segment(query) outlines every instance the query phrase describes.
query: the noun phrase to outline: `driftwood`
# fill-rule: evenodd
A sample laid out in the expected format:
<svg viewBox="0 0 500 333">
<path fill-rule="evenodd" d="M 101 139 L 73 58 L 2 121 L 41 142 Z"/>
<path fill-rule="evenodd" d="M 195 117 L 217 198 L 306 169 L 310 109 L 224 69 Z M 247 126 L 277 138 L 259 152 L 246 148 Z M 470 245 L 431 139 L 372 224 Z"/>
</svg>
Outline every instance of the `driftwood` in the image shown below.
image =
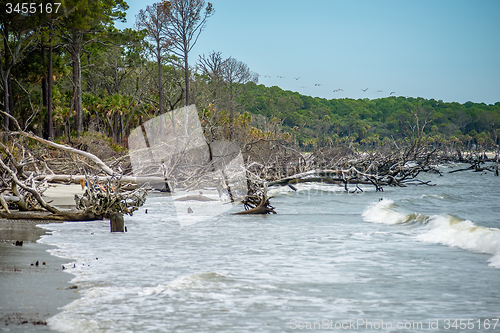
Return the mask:
<svg viewBox="0 0 500 333">
<path fill-rule="evenodd" d="M 259 179 L 263 181 L 271 181 L 303 172 L 307 170 L 307 161 L 303 154 L 292 148 L 288 147 L 278 140 L 272 139 L 261 139 L 246 144 L 243 149 L 243 155 L 247 170 L 249 173 L 254 175 L 253 179 Z"/>
<path fill-rule="evenodd" d="M 119 179 L 112 180 L 108 180 L 107 185 L 97 182 L 93 182 L 87 177 L 85 188 L 85 193 L 82 195 L 75 195 L 75 200 L 77 211 L 61 211 L 49 204 L 37 193 L 37 200 L 39 204 L 44 204 L 45 212 L 38 209 L 14 212 L 4 206 L 5 212 L 0 211 L 0 217 L 11 219 L 63 220 L 68 221 L 80 221 L 99 220 L 105 218 L 110 218 L 113 214 L 117 214 L 121 215 L 126 214 L 132 215 L 134 211 L 144 204 L 148 190 L 143 186 L 132 191 L 121 191 L 121 183 Z M 7 198 L 10 203 L 17 203 L 23 200 L 22 194 L 20 198 L 13 196 L 2 196 L 2 198 Z"/>
<path fill-rule="evenodd" d="M 0 211 L 0 218 L 19 220 L 44 220 L 67 221 L 83 221 L 102 220 L 104 216 L 97 216 L 80 212 L 61 212 L 57 213 L 41 212 L 35 212 L 31 211 L 25 212 L 20 211 L 14 212 L 6 212 Z"/>
<path fill-rule="evenodd" d="M 377 191 L 383 191 L 384 186 L 433 185 L 428 182 L 420 181 L 417 176 L 422 172 L 440 172 L 432 166 L 436 160 L 437 150 L 431 149 L 420 140 L 414 140 L 405 147 L 394 151 L 367 153 L 358 153 L 351 149 L 344 147 L 325 147 L 309 155 L 302 154 L 292 149 L 288 149 L 281 143 L 275 140 L 266 140 L 262 139 L 245 147 L 245 157 L 247 176 L 250 185 L 248 194 L 243 201 L 245 210 L 236 214 L 261 214 L 276 213 L 270 204 L 267 195 L 267 187 L 276 186 L 288 186 L 293 190 L 297 190 L 294 184 L 315 182 L 343 186 L 346 192 L 350 193 L 363 191 L 358 185 L 363 184 L 373 185 Z"/>
<path fill-rule="evenodd" d="M 163 177 L 145 176 L 133 177 L 135 176 L 123 176 L 116 174 L 113 176 L 94 176 L 93 178 L 98 180 L 98 182 L 106 182 L 109 180 L 119 177 L 122 184 L 123 184 L 122 189 L 127 188 L 124 189 L 133 189 L 137 188 L 141 185 L 149 184 L 152 188 L 157 184 L 162 187 L 165 181 Z M 82 180 L 86 179 L 87 175 L 60 175 L 54 174 L 48 175 L 42 174 L 34 177 L 35 180 L 42 181 L 46 181 L 51 183 L 76 184 L 80 184 Z"/>
<path fill-rule="evenodd" d="M 450 171 L 449 173 L 452 173 L 464 171 L 470 171 L 479 172 L 488 171 L 492 172 L 497 176 L 499 176 L 499 161 L 498 156 L 494 159 L 471 159 L 467 161 L 463 161 L 470 164 L 469 167 L 463 168 L 458 169 Z"/>
<path fill-rule="evenodd" d="M 272 140 L 261 140 L 246 147 L 246 160 L 247 176 L 257 187 L 272 186 L 289 186 L 292 190 L 296 190 L 295 184 L 313 182 L 343 186 L 346 192 L 350 193 L 363 191 L 359 185 L 363 184 L 375 186 L 376 191 L 382 191 L 387 186 L 396 186 L 423 185 L 434 186 L 428 181 L 423 181 L 418 178 L 421 173 L 431 172 L 442 175 L 436 165 L 447 162 L 464 162 L 462 155 L 459 151 L 454 157 L 447 148 L 439 150 L 429 144 L 423 131 L 426 123 L 419 125 L 418 118 L 414 112 L 416 125 L 412 126 L 403 124 L 408 131 L 406 142 L 397 144 L 392 142 L 393 147 L 384 146 L 375 151 L 366 153 L 357 152 L 351 148 L 342 146 L 321 148 L 310 154 L 302 154 L 295 156 L 284 149 L 283 144 Z M 471 167 L 462 170 L 491 171 L 498 175 L 498 157 L 495 165 L 484 166 L 484 157 L 481 161 L 472 162 Z M 253 199 L 251 193 L 245 201 L 253 203 L 252 207 L 244 206 L 250 212 L 258 206 L 264 196 L 260 193 Z"/>
<path fill-rule="evenodd" d="M 274 211 L 274 207 L 271 206 L 269 202 L 269 198 L 263 197 L 259 199 L 259 203 L 256 207 L 243 211 L 233 214 L 236 215 L 257 214 L 278 214 Z"/>
<path fill-rule="evenodd" d="M 242 202 L 244 205 L 245 211 L 239 212 L 233 215 L 259 214 L 277 214 L 273 207 L 268 200 L 270 199 L 267 195 L 267 184 L 264 184 L 263 189 L 255 183 L 250 182 L 249 190 L 248 195 L 244 198 Z"/>
<path fill-rule="evenodd" d="M 101 183 L 96 180 L 92 181 L 90 177 L 86 177 L 85 181 L 81 180 L 81 184 L 85 191 L 84 195 L 75 195 L 76 208 L 89 215 L 100 216 L 108 218 L 118 213 L 122 215 L 126 214 L 130 215 L 145 203 L 147 190 L 143 187 L 130 192 L 125 192 L 121 191 L 121 181 L 119 178 L 113 179 L 108 179 L 106 183 Z"/>
<path fill-rule="evenodd" d="M 405 146 L 394 147 L 394 149 L 383 149 L 370 153 L 361 153 L 346 147 L 324 147 L 311 154 L 306 155 L 301 158 L 294 158 L 291 163 L 292 166 L 300 166 L 300 172 L 295 172 L 290 175 L 283 171 L 277 173 L 275 160 L 270 153 L 262 153 L 259 158 L 247 159 L 247 175 L 261 186 L 265 183 L 269 186 L 289 186 L 294 189 L 293 184 L 315 182 L 340 185 L 344 187 L 346 192 L 361 191 L 360 184 L 373 185 L 377 191 L 383 191 L 384 186 L 433 185 L 418 179 L 418 175 L 423 172 L 431 172 L 440 173 L 438 169 L 434 166 L 443 160 L 439 151 L 425 143 L 424 139 L 420 137 L 413 137 Z M 269 150 L 280 151 L 276 147 Z M 301 161 L 303 157 L 305 165 Z M 254 151 L 253 155 L 258 156 Z"/>
<path fill-rule="evenodd" d="M 0 143 L 0 150 L 6 158 L 0 157 L 0 172 L 2 176 L 0 183 L 0 217 L 12 219 L 35 219 L 77 221 L 108 218 L 114 214 L 131 214 L 143 205 L 150 184 L 155 182 L 164 183 L 164 179 L 159 177 L 124 177 L 119 173 L 113 170 L 93 154 L 40 138 L 34 134 L 23 131 L 15 119 L 3 112 L 2 113 L 12 119 L 18 130 L 14 132 L 7 133 L 12 140 L 7 144 Z M 99 168 L 100 175 L 91 176 L 87 175 L 55 175 L 43 160 L 37 159 L 24 142 L 23 138 L 32 139 L 54 148 L 89 159 Z M 77 211 L 64 211 L 52 205 L 42 196 L 47 187 L 47 182 L 73 182 L 80 183 L 85 190 L 85 194 L 75 196 L 75 203 Z"/>
</svg>

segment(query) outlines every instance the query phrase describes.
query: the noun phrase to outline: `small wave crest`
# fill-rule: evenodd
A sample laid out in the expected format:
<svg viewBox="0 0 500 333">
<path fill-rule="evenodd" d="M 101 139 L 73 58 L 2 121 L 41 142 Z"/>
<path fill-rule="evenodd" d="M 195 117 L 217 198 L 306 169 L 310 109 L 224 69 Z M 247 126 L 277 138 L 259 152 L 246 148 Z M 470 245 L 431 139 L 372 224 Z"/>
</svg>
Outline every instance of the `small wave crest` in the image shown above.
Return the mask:
<svg viewBox="0 0 500 333">
<path fill-rule="evenodd" d="M 364 221 L 367 222 L 385 224 L 401 224 L 414 222 L 418 222 L 425 223 L 428 217 L 424 215 L 416 213 L 406 214 L 400 213 L 394 210 L 393 208 L 397 207 L 393 200 L 387 199 L 381 199 L 380 201 L 370 204 L 368 208 L 363 211 L 362 216 Z"/>
<path fill-rule="evenodd" d="M 428 194 L 422 194 L 421 198 L 428 198 L 426 197 L 430 198 L 441 199 L 445 199 L 445 196 L 444 195 Z"/>
<path fill-rule="evenodd" d="M 457 247 L 468 251 L 489 254 L 494 256 L 489 259 L 490 265 L 500 269 L 500 230 L 496 228 L 490 228 L 479 226 L 468 220 L 462 220 L 450 215 L 436 215 L 430 217 L 429 227 L 426 231 L 416 236 L 418 240 L 426 242 L 441 244 L 453 247 Z"/>
<path fill-rule="evenodd" d="M 138 293 L 142 296 L 147 296 L 159 294 L 162 294 L 169 291 L 194 290 L 200 290 L 217 288 L 217 286 L 221 287 L 226 284 L 230 281 L 225 275 L 214 272 L 210 272 L 206 273 L 196 274 L 185 276 L 181 276 L 166 284 L 159 285 L 154 287 L 148 287 Z"/>
</svg>

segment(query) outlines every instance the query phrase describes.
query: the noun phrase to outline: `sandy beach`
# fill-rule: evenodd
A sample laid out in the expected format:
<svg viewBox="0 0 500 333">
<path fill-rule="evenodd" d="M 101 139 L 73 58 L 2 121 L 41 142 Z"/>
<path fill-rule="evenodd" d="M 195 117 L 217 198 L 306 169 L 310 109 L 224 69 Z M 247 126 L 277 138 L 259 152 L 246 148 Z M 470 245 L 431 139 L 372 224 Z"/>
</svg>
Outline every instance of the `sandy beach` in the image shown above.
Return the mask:
<svg viewBox="0 0 500 333">
<path fill-rule="evenodd" d="M 46 251 L 54 247 L 43 244 L 37 243 L 38 238 L 48 232 L 36 225 L 50 223 L 58 223 L 53 221 L 27 220 L 10 220 L 0 219 L 0 332 L 52 332 L 46 323 L 47 319 L 61 311 L 61 307 L 79 298 L 77 286 L 73 286 L 70 282 L 74 276 L 62 270 L 63 265 L 70 263 L 72 259 L 65 259 L 53 256 Z M 52 200 L 52 204 L 62 209 L 70 209 L 74 202 L 74 194 L 83 194 L 80 185 L 58 185 L 47 190 L 45 194 L 47 200 Z M 22 242 L 22 246 L 16 246 L 15 242 Z"/>
</svg>

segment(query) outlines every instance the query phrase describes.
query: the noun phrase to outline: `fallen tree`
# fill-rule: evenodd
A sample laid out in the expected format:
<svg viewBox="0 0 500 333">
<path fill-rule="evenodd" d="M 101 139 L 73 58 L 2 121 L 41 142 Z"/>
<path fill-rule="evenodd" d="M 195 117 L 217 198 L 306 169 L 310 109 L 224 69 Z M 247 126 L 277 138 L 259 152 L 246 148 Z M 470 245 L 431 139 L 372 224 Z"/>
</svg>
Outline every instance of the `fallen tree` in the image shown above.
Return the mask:
<svg viewBox="0 0 500 333">
<path fill-rule="evenodd" d="M 462 168 L 450 171 L 449 173 L 452 173 L 464 171 L 470 171 L 479 172 L 488 171 L 492 172 L 497 176 L 499 176 L 499 163 L 500 157 L 497 153 L 494 158 L 489 158 L 484 155 L 479 154 L 477 155 L 472 154 L 467 157 L 462 159 L 461 158 L 461 162 L 469 164 L 469 166 L 465 168 Z"/>
<path fill-rule="evenodd" d="M 131 190 L 127 185 L 124 186 L 119 176 L 115 176 L 104 178 L 87 176 L 79 179 L 85 191 L 82 195 L 75 195 L 76 211 L 64 211 L 53 206 L 43 198 L 43 193 L 47 188 L 47 179 L 37 181 L 32 175 L 24 180 L 20 180 L 15 172 L 0 159 L 0 168 L 10 174 L 12 183 L 11 193 L 5 194 L 6 188 L 1 189 L 0 200 L 4 211 L 0 210 L 0 217 L 11 219 L 31 219 L 77 221 L 85 221 L 109 218 L 114 214 L 131 214 L 143 205 L 149 188 L 148 183 Z M 9 205 L 16 205 L 17 211 L 9 210 Z M 3 151 L 4 145 L 0 145 Z"/>
<path fill-rule="evenodd" d="M 248 159 L 247 171 L 248 177 L 263 187 L 265 182 L 268 186 L 289 186 L 294 189 L 294 184 L 315 182 L 342 185 L 347 192 L 360 191 L 359 184 L 367 184 L 375 186 L 377 191 L 383 191 L 383 186 L 406 186 L 412 184 L 418 184 L 433 185 L 418 179 L 418 175 L 422 172 L 432 172 L 439 173 L 438 169 L 432 165 L 438 161 L 436 150 L 423 145 L 413 145 L 403 149 L 386 152 L 358 153 L 353 150 L 339 147 L 323 148 L 306 157 L 302 156 L 288 162 L 290 165 L 279 165 L 283 171 L 299 165 L 302 172 L 289 174 L 285 172 L 276 172 L 278 158 L 271 155 L 267 160 L 261 157 L 252 161 Z M 354 190 L 348 187 L 353 185 L 355 186 Z"/>
<path fill-rule="evenodd" d="M 245 197 L 242 202 L 244 206 L 245 210 L 234 214 L 235 215 L 260 214 L 277 214 L 273 206 L 271 206 L 267 192 L 267 186 L 266 184 L 262 187 L 255 183 L 250 182 L 248 194 Z"/>
<path fill-rule="evenodd" d="M 120 173 L 112 169 L 100 159 L 91 153 L 43 139 L 33 134 L 23 131 L 15 119 L 3 112 L 5 116 L 11 117 L 18 131 L 2 133 L 10 136 L 10 140 L 7 144 L 0 143 L 0 171 L 2 175 L 0 186 L 0 217 L 12 219 L 32 219 L 78 221 L 108 218 L 114 214 L 131 214 L 144 204 L 150 182 L 164 182 L 164 178 L 156 177 L 136 177 L 124 176 Z M 36 157 L 28 147 L 28 138 L 67 153 L 79 155 L 93 162 L 98 168 L 100 172 L 90 176 L 85 167 L 81 168 L 86 174 L 80 175 L 56 175 L 48 166 L 43 159 Z M 75 210 L 69 211 L 58 208 L 45 199 L 44 194 L 48 187 L 49 182 L 79 182 L 84 190 L 84 194 L 75 196 Z"/>
<path fill-rule="evenodd" d="M 421 173 L 431 172 L 442 175 L 437 166 L 443 163 L 470 163 L 469 167 L 455 171 L 471 170 L 478 171 L 491 171 L 498 175 L 499 153 L 495 153 L 497 158 L 488 160 L 485 154 L 469 154 L 465 157 L 458 149 L 450 149 L 446 147 L 437 148 L 431 145 L 431 141 L 424 132 L 428 119 L 422 122 L 416 112 L 409 110 L 413 117 L 412 121 L 400 122 L 406 132 L 406 138 L 401 144 L 394 141 L 371 152 L 358 152 L 348 145 L 323 147 L 310 154 L 302 154 L 276 140 L 266 139 L 261 139 L 244 146 L 244 157 L 246 164 L 248 178 L 262 187 L 267 186 L 288 186 L 293 189 L 295 184 L 316 182 L 343 186 L 346 192 L 352 192 L 363 191 L 358 185 L 363 184 L 373 185 L 377 191 L 382 191 L 385 186 L 432 185 L 429 181 L 423 181 L 418 178 Z"/>
<path fill-rule="evenodd" d="M 112 178 L 108 178 L 106 182 L 101 182 L 97 179 L 92 180 L 87 176 L 85 181 L 81 180 L 81 184 L 85 191 L 83 195 L 75 195 L 76 208 L 86 214 L 96 216 L 109 218 L 114 214 L 118 213 L 122 215 L 126 214 L 130 215 L 145 203 L 147 191 L 143 186 L 132 191 L 121 191 L 122 183 L 120 177 Z"/>
</svg>

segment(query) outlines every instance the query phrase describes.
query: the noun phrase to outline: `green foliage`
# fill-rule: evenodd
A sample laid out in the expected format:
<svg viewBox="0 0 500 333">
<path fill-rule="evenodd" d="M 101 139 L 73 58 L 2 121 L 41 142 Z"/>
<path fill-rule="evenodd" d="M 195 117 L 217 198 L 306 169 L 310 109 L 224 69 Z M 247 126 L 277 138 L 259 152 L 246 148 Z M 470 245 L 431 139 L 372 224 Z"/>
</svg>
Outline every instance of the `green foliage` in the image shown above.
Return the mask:
<svg viewBox="0 0 500 333">
<path fill-rule="evenodd" d="M 244 111 L 269 118 L 278 117 L 283 121 L 283 131 L 290 131 L 297 126 L 299 142 L 304 148 L 309 149 L 313 146 L 331 144 L 344 137 L 344 142 L 357 143 L 367 147 L 387 143 L 389 138 L 395 140 L 405 138 L 408 134 L 404 126 L 416 126 L 415 114 L 423 128 L 423 134 L 432 137 L 433 142 L 440 144 L 459 134 L 469 134 L 475 144 L 499 144 L 498 130 L 500 126 L 500 102 L 493 105 L 469 102 L 462 104 L 454 102 L 449 103 L 421 98 L 390 97 L 372 100 L 366 99 L 324 99 L 301 95 L 295 92 L 285 91 L 277 87 L 268 87 L 249 82 L 239 100 Z"/>
</svg>

